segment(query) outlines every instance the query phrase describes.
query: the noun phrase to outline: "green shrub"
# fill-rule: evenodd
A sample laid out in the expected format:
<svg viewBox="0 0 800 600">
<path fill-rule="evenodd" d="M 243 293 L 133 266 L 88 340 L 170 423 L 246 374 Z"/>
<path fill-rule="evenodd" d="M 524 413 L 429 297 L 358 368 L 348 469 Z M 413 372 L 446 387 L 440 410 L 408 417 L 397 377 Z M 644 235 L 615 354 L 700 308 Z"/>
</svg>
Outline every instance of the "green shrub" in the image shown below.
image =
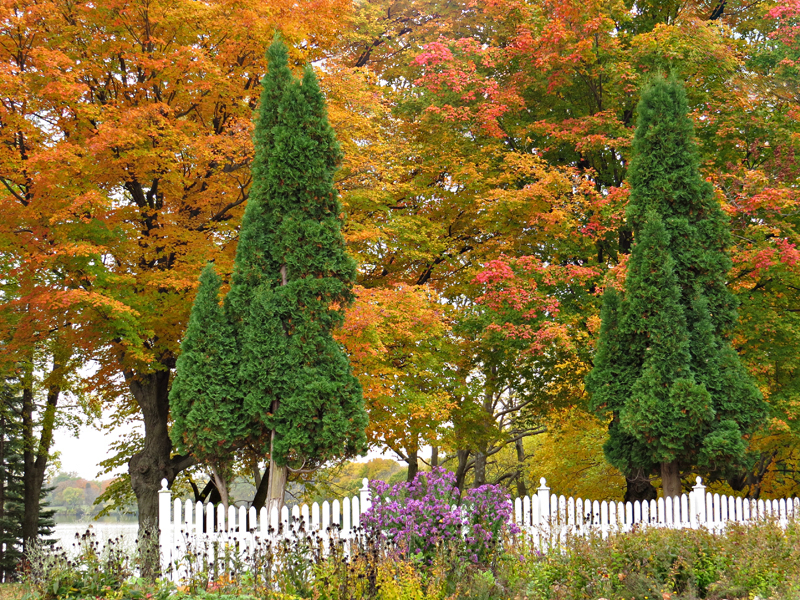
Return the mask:
<svg viewBox="0 0 800 600">
<path fill-rule="evenodd" d="M 43 548 L 37 549 L 24 576 L 31 600 L 86 597 L 115 599 L 130 598 L 162 599 L 221 598 L 285 600 L 311 599 L 322 600 L 596 600 L 600 598 L 619 600 L 734 600 L 760 598 L 800 600 L 800 528 L 794 523 L 784 529 L 771 521 L 747 525 L 732 524 L 720 535 L 704 530 L 641 529 L 603 539 L 599 536 L 568 538 L 564 545 L 539 552 L 524 535 L 508 539 L 492 548 L 483 565 L 463 560 L 458 546 L 437 545 L 431 561 L 403 553 L 378 539 L 361 535 L 356 542 L 334 542 L 328 555 L 323 555 L 320 539 L 312 535 L 297 543 L 261 544 L 259 551 L 246 559 L 220 551 L 216 562 L 209 562 L 205 552 L 187 553 L 186 562 L 194 564 L 186 580 L 176 587 L 165 583 L 152 584 L 130 577 L 130 563 L 113 548 L 100 552 L 92 540 L 74 558 Z"/>
</svg>

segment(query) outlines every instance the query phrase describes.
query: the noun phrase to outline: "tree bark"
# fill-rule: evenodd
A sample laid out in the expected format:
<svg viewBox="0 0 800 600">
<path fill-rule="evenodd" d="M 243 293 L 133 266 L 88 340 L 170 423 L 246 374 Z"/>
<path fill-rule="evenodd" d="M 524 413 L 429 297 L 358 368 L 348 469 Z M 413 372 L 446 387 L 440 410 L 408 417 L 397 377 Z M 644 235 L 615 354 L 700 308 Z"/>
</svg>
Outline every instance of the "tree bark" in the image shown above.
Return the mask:
<svg viewBox="0 0 800 600">
<path fill-rule="evenodd" d="M 225 513 L 227 516 L 229 503 L 229 495 L 227 481 L 220 474 L 218 469 L 212 465 L 212 473 L 216 487 L 220 494 L 221 500 L 224 507 Z"/>
<path fill-rule="evenodd" d="M 257 462 L 253 459 L 251 466 L 251 472 L 253 476 L 254 480 L 256 490 L 261 484 L 262 476 L 259 468 Z"/>
<path fill-rule="evenodd" d="M 740 492 L 746 487 L 748 488 L 746 497 L 752 499 L 759 499 L 764 477 L 769 472 L 769 468 L 777 455 L 778 451 L 776 450 L 770 453 L 762 453 L 752 470 L 728 477 L 727 481 L 733 490 Z"/>
<path fill-rule="evenodd" d="M 630 474 L 626 475 L 626 491 L 624 495 L 624 502 L 630 502 L 652 500 L 657 498 L 657 491 L 650 481 L 649 477 L 640 469 Z"/>
<path fill-rule="evenodd" d="M 272 429 L 270 437 L 270 444 L 269 477 L 266 503 L 268 511 L 271 515 L 272 509 L 277 509 L 279 515 L 284 503 L 284 499 L 288 476 L 288 465 L 278 465 L 275 460 L 274 445 L 276 431 Z M 280 267 L 281 285 L 285 287 L 288 283 L 288 274 L 287 267 L 285 264 Z M 279 402 L 276 398 L 272 405 L 272 414 L 276 416 L 279 406 Z"/>
<path fill-rule="evenodd" d="M 41 502 L 41 493 L 52 441 L 56 410 L 61 390 L 59 386 L 50 386 L 40 424 L 39 440 L 34 440 L 34 419 L 35 405 L 32 384 L 32 373 L 23 388 L 22 412 L 21 419 L 24 444 L 23 455 L 24 472 L 23 477 L 23 489 L 24 507 L 22 528 L 23 552 L 27 552 L 31 544 L 38 537 Z M 54 372 L 61 367 L 54 365 Z"/>
<path fill-rule="evenodd" d="M 473 487 L 478 487 L 484 485 L 486 482 L 486 466 L 487 458 L 485 449 L 483 448 L 476 452 L 474 466 L 474 478 Z"/>
<path fill-rule="evenodd" d="M 200 492 L 196 484 L 190 479 L 190 484 L 193 490 L 194 496 L 194 502 L 206 503 L 206 499 L 210 504 L 216 504 L 221 501 L 221 497 L 215 485 L 213 475 L 206 484 L 202 492 Z"/>
<path fill-rule="evenodd" d="M 406 461 L 408 465 L 407 476 L 407 482 L 412 482 L 414 478 L 417 474 L 419 469 L 418 458 L 418 450 L 410 451 Z"/>
<path fill-rule="evenodd" d="M 6 437 L 8 430 L 7 420 L 4 410 L 0 412 L 0 465 L 6 467 Z M 0 522 L 5 521 L 6 491 L 7 484 L 10 484 L 10 479 L 0 479 Z M 6 571 L 0 567 L 0 582 L 4 582 L 9 581 L 11 573 Z M 7 545 L 0 542 L 0 564 L 4 564 Z M 12 475 L 6 469 L 6 477 Z"/>
<path fill-rule="evenodd" d="M 661 465 L 662 487 L 664 498 L 671 497 L 680 496 L 682 490 L 680 473 L 679 471 L 677 462 L 675 461 L 668 463 L 662 463 Z"/>
<path fill-rule="evenodd" d="M 524 451 L 523 439 L 521 438 L 515 440 L 515 446 L 518 464 L 518 474 L 516 478 L 517 496 L 520 498 L 527 496 L 527 490 L 525 482 L 524 471 L 525 452 Z"/>
<path fill-rule="evenodd" d="M 267 494 L 269 489 L 270 473 L 270 466 L 268 461 L 264 475 L 260 476 L 260 480 L 258 484 L 252 505 L 258 511 L 264 506 L 267 499 Z"/>
<path fill-rule="evenodd" d="M 435 468 L 439 466 L 438 453 L 438 446 L 432 446 L 431 453 L 431 460 L 430 458 L 432 468 Z"/>
<path fill-rule="evenodd" d="M 492 366 L 487 374 L 486 388 L 484 392 L 483 405 L 484 412 L 485 410 L 487 422 L 492 422 L 496 421 L 494 413 L 494 404 L 495 398 L 494 387 L 497 376 L 497 366 Z M 486 483 L 486 470 L 487 454 L 489 449 L 486 444 L 482 444 L 475 454 L 474 469 L 474 478 L 473 487 L 478 487 Z"/>
<path fill-rule="evenodd" d="M 288 466 L 284 465 L 282 466 L 277 464 L 274 457 L 274 444 L 276 432 L 273 428 L 271 432 L 270 443 L 270 454 L 267 497 L 267 508 L 270 515 L 273 509 L 277 509 L 279 515 L 283 506 L 288 474 Z M 274 415 L 278 412 L 279 402 L 275 400 L 272 407 Z M 281 272 L 285 278 L 284 267 Z"/>
<path fill-rule="evenodd" d="M 270 460 L 269 481 L 267 497 L 267 508 L 270 514 L 275 507 L 280 515 L 280 512 L 283 506 L 288 474 L 288 467 L 276 465 L 274 461 Z"/>
<path fill-rule="evenodd" d="M 456 472 L 456 485 L 461 492 L 465 489 L 465 480 L 468 469 L 469 450 L 457 450 L 457 456 L 458 462 Z"/>
<path fill-rule="evenodd" d="M 169 390 L 169 369 L 143 374 L 130 371 L 124 373 L 127 383 L 142 413 L 145 429 L 144 448 L 132 456 L 128 464 L 132 487 L 137 499 L 140 543 L 149 544 L 157 544 L 158 512 L 158 494 L 162 479 L 166 479 L 170 487 L 179 472 L 195 463 L 195 458 L 188 456 L 172 456 L 172 444 L 168 434 Z M 148 578 L 154 578 L 159 574 L 158 552 L 149 547 L 140 549 L 143 555 L 142 576 Z"/>
</svg>

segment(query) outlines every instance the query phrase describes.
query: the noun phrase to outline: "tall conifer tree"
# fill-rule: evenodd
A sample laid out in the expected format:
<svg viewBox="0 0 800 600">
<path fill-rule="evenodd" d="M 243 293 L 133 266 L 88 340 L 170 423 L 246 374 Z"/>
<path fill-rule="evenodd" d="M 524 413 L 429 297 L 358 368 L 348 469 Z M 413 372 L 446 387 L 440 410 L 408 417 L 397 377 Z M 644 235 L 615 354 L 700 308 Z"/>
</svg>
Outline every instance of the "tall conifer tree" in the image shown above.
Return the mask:
<svg viewBox="0 0 800 600">
<path fill-rule="evenodd" d="M 627 216 L 635 238 L 622 299 L 612 288 L 606 292 L 594 369 L 585 383 L 595 411 L 613 414 L 605 450 L 608 460 L 626 475 L 637 471 L 661 475 L 665 497 L 681 493 L 681 475 L 690 471 L 719 475 L 743 460 L 746 448 L 745 437 L 764 421 L 766 410 L 762 396 L 748 376 L 730 342 L 737 319 L 735 299 L 726 286 L 726 275 L 731 265 L 725 249 L 731 244 L 726 219 L 709 184 L 702 177 L 684 90 L 677 82 L 658 79 L 642 94 L 629 174 L 631 193 Z"/>
<path fill-rule="evenodd" d="M 19 412 L 21 412 L 21 398 L 5 381 L 0 390 L 2 397 L 2 406 L 0 406 L 0 582 L 7 582 L 12 579 L 18 563 L 22 556 L 22 525 L 24 508 L 23 489 L 23 445 L 19 420 Z"/>
<path fill-rule="evenodd" d="M 289 72 L 286 46 L 277 39 L 268 50 L 269 70 L 262 84 L 262 94 L 256 123 L 252 189 L 242 224 L 228 306 L 232 322 L 236 324 L 241 358 L 239 375 L 244 395 L 244 407 L 251 420 L 251 443 L 260 445 L 270 458 L 268 500 L 271 506 L 282 505 L 289 465 L 308 469 L 334 457 L 350 457 L 365 450 L 367 420 L 359 384 L 340 345 L 333 339 L 332 330 L 343 322 L 343 309 L 352 302 L 356 270 L 354 261 L 346 252 L 341 229 L 341 208 L 332 179 L 342 155 L 327 117 L 324 100 L 312 68 L 306 67 L 301 83 Z"/>
<path fill-rule="evenodd" d="M 170 436 L 178 452 L 189 452 L 199 460 L 210 466 L 217 487 L 226 508 L 229 500 L 227 484 L 236 450 L 247 433 L 247 420 L 242 409 L 238 371 L 239 367 L 237 346 L 233 329 L 220 304 L 219 292 L 221 283 L 212 263 L 208 263 L 201 275 L 199 288 L 191 313 L 185 337 L 181 345 L 181 353 L 177 361 L 176 375 L 170 391 L 170 403 L 173 421 Z"/>
<path fill-rule="evenodd" d="M 0 379 L 0 396 L 2 400 L 0 407 L 0 582 L 7 582 L 13 580 L 25 548 L 23 525 L 26 510 L 24 485 L 25 471 L 25 432 L 22 424 L 23 404 L 23 395 L 19 381 L 13 377 Z M 54 510 L 48 509 L 44 498 L 52 489 L 44 485 L 39 492 L 35 533 L 36 542 L 48 545 L 53 541 L 44 539 L 51 534 L 54 526 Z"/>
</svg>

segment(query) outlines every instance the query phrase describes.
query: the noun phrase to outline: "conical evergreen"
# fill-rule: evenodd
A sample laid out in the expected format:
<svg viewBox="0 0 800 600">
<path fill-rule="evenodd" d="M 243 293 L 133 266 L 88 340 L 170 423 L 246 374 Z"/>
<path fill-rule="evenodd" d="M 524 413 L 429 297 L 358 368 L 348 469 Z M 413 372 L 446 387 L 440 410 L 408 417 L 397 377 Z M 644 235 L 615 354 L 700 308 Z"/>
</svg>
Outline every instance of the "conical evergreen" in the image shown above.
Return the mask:
<svg viewBox="0 0 800 600">
<path fill-rule="evenodd" d="M 235 452 L 247 432 L 247 420 L 242 410 L 238 376 L 238 351 L 233 329 L 220 305 L 219 293 L 221 282 L 215 271 L 213 264 L 209 263 L 202 272 L 198 291 L 190 316 L 190 320 L 177 362 L 176 375 L 170 391 L 170 404 L 173 421 L 170 436 L 178 452 L 190 451 L 197 459 L 210 465 L 214 473 L 215 481 L 226 505 L 228 501 L 226 483 Z"/>
<path fill-rule="evenodd" d="M 676 81 L 656 80 L 641 96 L 629 178 L 631 196 L 627 216 L 635 237 L 623 299 L 612 289 L 604 295 L 603 320 L 593 370 L 586 379 L 594 410 L 613 414 L 605 450 L 608 460 L 624 472 L 661 473 L 665 495 L 680 494 L 680 475 L 691 471 L 719 475 L 742 461 L 745 450 L 744 437 L 765 420 L 765 403 L 730 344 L 730 337 L 737 319 L 735 299 L 726 286 L 725 278 L 731 264 L 725 250 L 731 240 L 727 223 L 711 187 L 700 175 L 699 160 L 683 89 Z"/>
<path fill-rule="evenodd" d="M 312 68 L 306 67 L 301 84 L 289 74 L 286 47 L 278 40 L 268 49 L 269 71 L 262 85 L 262 96 L 256 123 L 252 190 L 241 229 L 228 305 L 232 320 L 237 324 L 241 355 L 240 375 L 246 410 L 253 425 L 251 440 L 270 455 L 270 502 L 282 502 L 288 464 L 307 468 L 335 457 L 352 456 L 365 450 L 367 420 L 360 386 L 341 347 L 332 337 L 332 330 L 343 322 L 343 308 L 352 303 L 356 270 L 354 261 L 346 252 L 341 229 L 341 206 L 332 180 L 342 154 L 327 119 L 324 100 Z"/>
<path fill-rule="evenodd" d="M 7 582 L 13 579 L 16 568 L 22 556 L 22 527 L 24 508 L 23 474 L 24 470 L 23 457 L 23 445 L 18 415 L 21 410 L 21 396 L 15 393 L 11 386 L 4 382 L 1 390 L 3 401 L 0 410 L 0 582 Z"/>
<path fill-rule="evenodd" d="M 0 408 L 0 582 L 13 580 L 23 553 L 23 523 L 25 516 L 24 486 L 25 470 L 24 454 L 25 450 L 24 431 L 22 424 L 23 399 L 18 380 L 11 377 L 0 380 L 0 394 L 2 401 Z M 45 496 L 53 489 L 43 486 L 38 499 L 38 519 L 36 533 L 39 542 L 48 545 L 54 542 L 45 538 L 51 535 L 54 525 L 54 511 L 46 507 Z"/>
<path fill-rule="evenodd" d="M 287 88 L 295 81 L 288 65 L 288 53 L 285 44 L 274 42 L 267 51 L 269 70 L 261 83 L 261 94 L 254 132 L 254 158 L 251 169 L 252 181 L 248 201 L 242 221 L 236 253 L 231 289 L 225 300 L 229 315 L 237 324 L 246 318 L 253 295 L 264 278 L 268 279 L 267 286 L 279 285 L 281 281 L 280 272 L 282 265 L 274 255 L 272 248 L 272 232 L 275 227 L 273 211 L 267 209 L 270 198 L 277 192 L 270 177 L 271 158 L 275 152 L 275 127 L 280 128 L 281 118 L 279 107 Z"/>
</svg>

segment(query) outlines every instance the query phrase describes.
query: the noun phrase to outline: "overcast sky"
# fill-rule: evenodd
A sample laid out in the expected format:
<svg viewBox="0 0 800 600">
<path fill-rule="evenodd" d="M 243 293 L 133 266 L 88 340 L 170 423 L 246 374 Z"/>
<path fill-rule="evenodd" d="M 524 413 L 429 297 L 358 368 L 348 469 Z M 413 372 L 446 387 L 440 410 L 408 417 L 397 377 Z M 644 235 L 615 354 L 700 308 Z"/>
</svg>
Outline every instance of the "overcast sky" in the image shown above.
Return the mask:
<svg viewBox="0 0 800 600">
<path fill-rule="evenodd" d="M 119 433 L 110 434 L 104 431 L 99 431 L 93 427 L 85 426 L 81 428 L 79 437 L 74 437 L 68 429 L 58 429 L 54 435 L 54 450 L 60 452 L 61 472 L 75 472 L 80 477 L 91 480 L 111 478 L 110 474 L 97 477 L 101 469 L 100 462 L 110 457 L 109 445 L 118 439 Z"/>
<path fill-rule="evenodd" d="M 54 450 L 61 452 L 60 460 L 62 472 L 74 472 L 80 477 L 91 480 L 112 478 L 112 474 L 98 476 L 101 469 L 100 462 L 110 457 L 109 447 L 121 434 L 108 434 L 104 431 L 99 431 L 93 427 L 83 426 L 80 431 L 80 435 L 76 438 L 66 429 L 57 430 L 54 435 Z M 392 453 L 372 450 L 366 456 L 355 460 L 364 461 L 380 457 L 398 459 Z M 426 447 L 421 451 L 421 456 L 427 460 L 431 451 Z M 118 471 L 125 471 L 128 467 L 122 466 Z"/>
</svg>

